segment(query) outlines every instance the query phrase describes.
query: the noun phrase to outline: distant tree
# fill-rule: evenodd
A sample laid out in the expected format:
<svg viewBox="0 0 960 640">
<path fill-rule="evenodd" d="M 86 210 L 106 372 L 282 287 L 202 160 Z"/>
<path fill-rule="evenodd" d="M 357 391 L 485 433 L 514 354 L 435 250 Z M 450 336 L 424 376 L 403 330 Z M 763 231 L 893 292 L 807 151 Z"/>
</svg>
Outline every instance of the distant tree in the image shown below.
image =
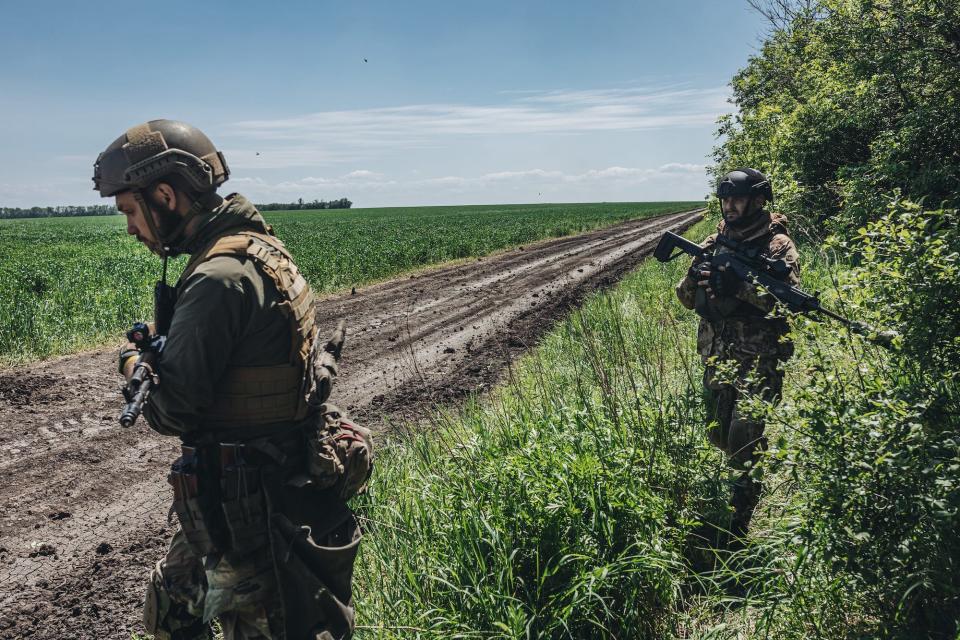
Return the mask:
<svg viewBox="0 0 960 640">
<path fill-rule="evenodd" d="M 57 206 L 21 208 L 15 207 L 0 207 L 0 219 L 63 217 L 88 216 L 117 215 L 119 213 L 113 205 L 97 205 L 85 206 L 69 205 L 67 206 Z"/>
</svg>

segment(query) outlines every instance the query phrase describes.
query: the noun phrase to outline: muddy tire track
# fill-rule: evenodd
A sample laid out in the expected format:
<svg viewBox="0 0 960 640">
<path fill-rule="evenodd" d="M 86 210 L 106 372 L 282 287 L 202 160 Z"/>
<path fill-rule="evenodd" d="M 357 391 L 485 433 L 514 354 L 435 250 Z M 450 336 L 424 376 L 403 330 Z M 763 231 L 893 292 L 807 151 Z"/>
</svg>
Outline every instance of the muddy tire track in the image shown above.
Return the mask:
<svg viewBox="0 0 960 640">
<path fill-rule="evenodd" d="M 166 520 L 170 497 L 164 478 L 178 441 L 156 435 L 141 423 L 125 431 L 115 425 L 121 401 L 115 367 L 115 349 L 104 349 L 0 371 L 0 638 L 127 638 L 138 629 L 145 573 L 162 554 L 174 528 Z M 323 336 L 342 318 L 347 318 L 348 336 L 334 398 L 360 420 L 375 427 L 424 414 L 437 404 L 451 402 L 494 385 L 507 365 L 592 292 L 614 283 L 647 256 L 664 230 L 684 229 L 701 218 L 699 210 L 633 221 L 581 235 L 544 241 L 452 266 L 430 269 L 349 293 L 326 297 L 317 302 L 317 317 Z"/>
</svg>

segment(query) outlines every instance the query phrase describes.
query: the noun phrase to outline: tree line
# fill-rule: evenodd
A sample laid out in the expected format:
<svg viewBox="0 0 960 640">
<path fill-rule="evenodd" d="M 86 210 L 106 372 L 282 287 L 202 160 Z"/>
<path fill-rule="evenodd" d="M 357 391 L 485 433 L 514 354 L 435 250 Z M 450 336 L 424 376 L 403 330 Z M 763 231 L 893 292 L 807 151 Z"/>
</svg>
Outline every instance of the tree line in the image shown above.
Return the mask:
<svg viewBox="0 0 960 640">
<path fill-rule="evenodd" d="M 257 204 L 256 207 L 261 211 L 296 210 L 348 209 L 352 207 L 352 202 L 346 198 L 342 198 L 335 200 L 327 201 L 314 199 L 312 202 L 306 202 L 300 197 L 297 202 L 291 203 L 277 203 Z"/>
<path fill-rule="evenodd" d="M 78 206 L 68 205 L 70 206 L 57 206 L 21 208 L 13 207 L 0 207 L 0 219 L 23 218 L 37 218 L 115 215 L 119 213 L 114 205 L 100 205 Z"/>
<path fill-rule="evenodd" d="M 119 211 L 112 205 L 68 205 L 42 207 L 36 206 L 27 208 L 9 207 L 0 207 L 0 219 L 93 216 L 118 215 Z M 352 203 L 347 197 L 329 201 L 315 200 L 306 203 L 301 197 L 297 202 L 289 203 L 271 203 L 254 205 L 261 211 L 295 210 L 348 209 L 352 207 Z"/>
</svg>

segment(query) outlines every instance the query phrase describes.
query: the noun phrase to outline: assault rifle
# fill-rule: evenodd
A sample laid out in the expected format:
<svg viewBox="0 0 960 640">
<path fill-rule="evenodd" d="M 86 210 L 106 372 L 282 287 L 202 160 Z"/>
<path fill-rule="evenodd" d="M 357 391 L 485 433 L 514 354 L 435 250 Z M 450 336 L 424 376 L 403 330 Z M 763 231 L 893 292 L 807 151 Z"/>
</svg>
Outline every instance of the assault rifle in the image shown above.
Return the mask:
<svg viewBox="0 0 960 640">
<path fill-rule="evenodd" d="M 126 403 L 119 419 L 121 426 L 126 427 L 132 426 L 140 415 L 152 388 L 158 381 L 156 373 L 157 363 L 164 346 L 171 322 L 178 290 L 166 283 L 166 260 L 164 260 L 162 279 L 155 284 L 154 297 L 155 331 L 151 331 L 150 325 L 142 322 L 135 323 L 126 334 L 129 342 L 133 343 L 139 353 L 132 375 L 122 390 Z"/>
<path fill-rule="evenodd" d="M 784 261 L 771 259 L 762 255 L 759 249 L 746 246 L 741 243 L 721 235 L 716 237 L 716 244 L 728 248 L 728 252 L 708 254 L 701 246 L 669 231 L 661 237 L 653 255 L 659 262 L 667 262 L 685 253 L 692 256 L 702 258 L 712 271 L 722 268 L 732 272 L 742 281 L 760 285 L 792 312 L 807 314 L 817 313 L 840 322 L 854 332 L 864 336 L 867 340 L 887 348 L 891 347 L 892 339 L 898 335 L 893 331 L 879 331 L 865 323 L 846 318 L 823 307 L 817 295 L 812 295 L 784 281 L 790 270 Z M 674 254 L 674 248 L 680 250 Z"/>
<path fill-rule="evenodd" d="M 121 426 L 130 427 L 135 423 L 140 414 L 153 386 L 157 383 L 156 368 L 157 361 L 165 343 L 165 336 L 153 334 L 147 324 L 140 322 L 135 324 L 127 333 L 128 340 L 135 345 L 140 354 L 137 359 L 131 376 L 122 390 L 126 403 L 119 419 Z"/>
</svg>

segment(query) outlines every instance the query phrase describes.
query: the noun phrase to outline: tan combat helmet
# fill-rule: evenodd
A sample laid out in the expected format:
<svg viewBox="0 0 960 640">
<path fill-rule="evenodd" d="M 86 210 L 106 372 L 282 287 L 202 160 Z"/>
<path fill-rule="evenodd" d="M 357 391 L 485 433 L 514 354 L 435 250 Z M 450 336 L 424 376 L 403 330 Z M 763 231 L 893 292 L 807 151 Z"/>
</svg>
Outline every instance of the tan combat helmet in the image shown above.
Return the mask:
<svg viewBox="0 0 960 640">
<path fill-rule="evenodd" d="M 110 197 L 131 190 L 145 212 L 150 210 L 146 191 L 156 183 L 167 180 L 186 190 L 194 202 L 176 230 L 166 236 L 161 234 L 151 215 L 145 216 L 147 224 L 160 243 L 162 256 L 175 255 L 181 251 L 174 245 L 181 237 L 189 222 L 205 208 L 218 187 L 229 178 L 229 170 L 223 155 L 200 130 L 183 122 L 159 119 L 132 127 L 107 147 L 98 157 L 94 166 L 94 189 L 99 191 L 102 197 Z"/>
<path fill-rule="evenodd" d="M 161 178 L 171 175 L 181 176 L 189 187 L 199 193 L 214 190 L 228 179 L 229 171 L 224 156 L 200 130 L 183 122 L 160 119 L 132 127 L 112 143 L 98 157 L 94 166 L 94 189 L 99 191 L 102 197 L 109 197 L 126 190 L 145 190 Z"/>
</svg>

